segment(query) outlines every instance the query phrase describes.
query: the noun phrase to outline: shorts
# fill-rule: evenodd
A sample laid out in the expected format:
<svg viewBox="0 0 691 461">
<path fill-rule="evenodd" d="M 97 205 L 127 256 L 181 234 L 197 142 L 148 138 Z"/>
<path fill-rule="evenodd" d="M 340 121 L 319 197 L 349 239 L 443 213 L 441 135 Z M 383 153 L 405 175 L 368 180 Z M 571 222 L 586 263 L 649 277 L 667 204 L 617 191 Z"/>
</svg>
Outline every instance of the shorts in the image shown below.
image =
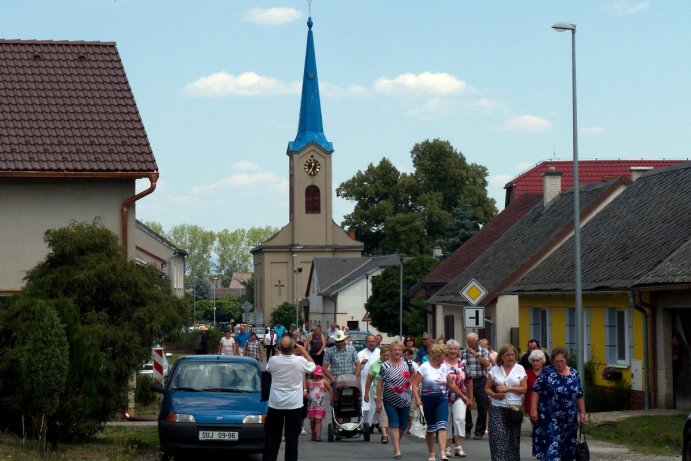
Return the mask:
<svg viewBox="0 0 691 461">
<path fill-rule="evenodd" d="M 383 404 L 388 420 L 388 427 L 392 429 L 399 428 L 403 430 L 407 429 L 410 410 L 410 406 L 402 408 L 398 408 L 390 404 L 385 403 Z"/>
</svg>

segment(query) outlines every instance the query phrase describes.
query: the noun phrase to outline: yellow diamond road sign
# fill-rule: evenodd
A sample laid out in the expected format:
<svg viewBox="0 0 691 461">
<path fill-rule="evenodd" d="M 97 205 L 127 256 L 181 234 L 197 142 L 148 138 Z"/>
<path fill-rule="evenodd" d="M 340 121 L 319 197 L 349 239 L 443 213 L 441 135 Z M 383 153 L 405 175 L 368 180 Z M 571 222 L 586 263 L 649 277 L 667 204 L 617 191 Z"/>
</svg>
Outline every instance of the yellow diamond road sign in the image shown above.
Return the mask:
<svg viewBox="0 0 691 461">
<path fill-rule="evenodd" d="M 476 306 L 485 296 L 488 292 L 475 279 L 471 279 L 467 285 L 463 289 L 460 293 L 472 306 Z"/>
</svg>

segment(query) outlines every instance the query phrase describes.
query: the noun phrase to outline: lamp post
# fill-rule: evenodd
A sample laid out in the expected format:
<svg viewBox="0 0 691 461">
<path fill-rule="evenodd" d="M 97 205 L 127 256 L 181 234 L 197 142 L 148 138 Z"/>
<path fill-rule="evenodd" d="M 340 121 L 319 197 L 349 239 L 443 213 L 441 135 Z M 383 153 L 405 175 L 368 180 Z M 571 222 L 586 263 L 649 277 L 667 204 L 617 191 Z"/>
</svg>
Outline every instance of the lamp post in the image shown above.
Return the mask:
<svg viewBox="0 0 691 461">
<path fill-rule="evenodd" d="M 296 309 L 296 328 L 298 328 L 300 324 L 299 323 L 299 301 L 297 285 L 297 278 L 298 274 L 302 272 L 302 268 L 297 266 L 297 254 L 293 254 L 293 291 Z"/>
<path fill-rule="evenodd" d="M 218 277 L 214 277 L 213 280 L 213 321 L 215 327 L 216 325 L 216 287 L 218 279 Z"/>
<path fill-rule="evenodd" d="M 575 39 L 576 25 L 568 23 L 556 23 L 551 27 L 558 32 L 571 31 L 572 35 L 572 107 L 573 113 L 572 117 L 573 155 L 574 208 L 573 212 L 574 230 L 574 256 L 575 296 L 576 340 L 577 370 L 582 382 L 584 375 L 583 338 L 583 318 L 581 272 L 580 216 L 579 181 L 578 152 L 577 117 L 576 68 Z"/>
<path fill-rule="evenodd" d="M 403 265 L 404 255 L 400 254 L 399 257 L 400 261 L 399 272 L 399 338 L 402 342 L 403 338 L 402 330 L 403 316 Z"/>
</svg>

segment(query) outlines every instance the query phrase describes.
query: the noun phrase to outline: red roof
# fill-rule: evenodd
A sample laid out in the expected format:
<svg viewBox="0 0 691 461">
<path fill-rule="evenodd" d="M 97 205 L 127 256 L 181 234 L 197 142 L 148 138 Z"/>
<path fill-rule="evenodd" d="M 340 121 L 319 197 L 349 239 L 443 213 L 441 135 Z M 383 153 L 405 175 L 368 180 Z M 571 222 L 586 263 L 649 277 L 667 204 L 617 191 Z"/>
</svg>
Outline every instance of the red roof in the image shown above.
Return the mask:
<svg viewBox="0 0 691 461">
<path fill-rule="evenodd" d="M 417 292 L 424 286 L 430 288 L 434 286 L 438 288 L 445 285 L 458 275 L 498 239 L 501 235 L 538 203 L 543 199 L 542 194 L 535 194 L 529 193 L 522 196 L 513 202 L 498 214 L 480 230 L 428 274 L 417 284 L 411 288 L 411 292 Z M 434 293 L 424 293 L 425 298 Z"/>
<path fill-rule="evenodd" d="M 580 185 L 602 182 L 612 178 L 630 174 L 631 167 L 646 167 L 659 168 L 681 163 L 688 160 L 642 160 L 579 160 L 579 181 Z M 509 190 L 514 189 L 511 193 L 511 201 L 526 193 L 543 193 L 543 174 L 554 166 L 556 172 L 562 173 L 561 180 L 562 192 L 573 188 L 573 161 L 543 161 L 506 184 L 504 188 Z"/>
<path fill-rule="evenodd" d="M 115 44 L 103 42 L 11 40 L 0 40 L 0 172 L 106 172 L 133 173 L 154 172 L 158 169 L 137 107 Z"/>
</svg>

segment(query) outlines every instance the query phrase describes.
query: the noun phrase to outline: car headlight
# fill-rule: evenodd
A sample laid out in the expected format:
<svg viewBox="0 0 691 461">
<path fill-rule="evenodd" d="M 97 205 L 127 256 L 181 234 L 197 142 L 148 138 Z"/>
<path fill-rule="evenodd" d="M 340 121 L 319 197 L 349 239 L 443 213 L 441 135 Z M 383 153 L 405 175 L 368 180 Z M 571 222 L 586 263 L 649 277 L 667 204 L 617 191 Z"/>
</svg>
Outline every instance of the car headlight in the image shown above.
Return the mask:
<svg viewBox="0 0 691 461">
<path fill-rule="evenodd" d="M 263 424 L 265 417 L 264 415 L 248 415 L 243 418 L 243 424 Z"/>
<path fill-rule="evenodd" d="M 165 421 L 169 422 L 178 423 L 195 423 L 195 417 L 190 414 L 182 414 L 170 413 L 166 416 Z"/>
</svg>

